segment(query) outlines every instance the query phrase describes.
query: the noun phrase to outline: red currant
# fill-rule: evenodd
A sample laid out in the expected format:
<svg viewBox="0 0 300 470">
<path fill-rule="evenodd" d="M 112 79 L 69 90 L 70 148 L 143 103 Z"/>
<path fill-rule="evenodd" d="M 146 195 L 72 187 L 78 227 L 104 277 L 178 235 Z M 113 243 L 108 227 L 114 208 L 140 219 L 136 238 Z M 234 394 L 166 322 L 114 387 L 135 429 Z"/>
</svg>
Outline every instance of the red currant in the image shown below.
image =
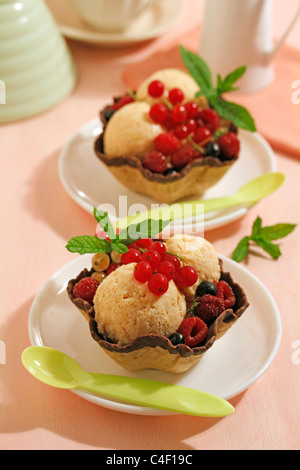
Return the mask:
<svg viewBox="0 0 300 470">
<path fill-rule="evenodd" d="M 198 279 L 198 275 L 196 270 L 193 267 L 189 266 L 183 266 L 176 274 L 175 278 L 174 279 L 177 285 L 183 288 L 191 287 L 192 286 L 196 283 Z"/>
<path fill-rule="evenodd" d="M 169 115 L 167 119 L 163 124 L 165 128 L 169 131 L 172 131 L 177 125 L 177 123 L 173 121 L 173 120 L 170 114 Z"/>
<path fill-rule="evenodd" d="M 164 261 L 166 261 L 170 262 L 174 266 L 176 271 L 178 271 L 181 267 L 181 263 L 180 259 L 176 255 L 168 253 L 167 253 L 164 259 Z"/>
<path fill-rule="evenodd" d="M 171 104 L 176 105 L 182 103 L 182 102 L 184 99 L 184 93 L 178 88 L 174 88 L 170 90 L 169 95 L 168 97 Z"/>
<path fill-rule="evenodd" d="M 185 107 L 187 112 L 188 118 L 194 119 L 194 118 L 198 117 L 199 113 L 198 107 L 197 103 L 193 102 L 189 102 L 185 104 Z"/>
<path fill-rule="evenodd" d="M 220 118 L 218 114 L 214 109 L 210 108 L 204 108 L 204 109 L 200 111 L 199 117 L 202 119 L 206 126 L 210 128 L 212 132 L 216 131 L 220 125 Z"/>
<path fill-rule="evenodd" d="M 151 238 L 147 238 L 149 239 L 142 239 L 138 240 L 135 242 L 138 247 L 143 249 L 145 250 L 149 249 L 152 244 L 153 243 Z"/>
<path fill-rule="evenodd" d="M 157 270 L 158 273 L 162 274 L 170 281 L 173 279 L 176 273 L 176 270 L 174 266 L 171 262 L 167 261 L 163 261 L 160 265 Z"/>
<path fill-rule="evenodd" d="M 144 261 L 148 263 L 152 266 L 153 271 L 155 271 L 157 269 L 161 262 L 161 258 L 160 254 L 156 251 L 152 250 L 148 250 L 142 254 L 141 261 Z"/>
<path fill-rule="evenodd" d="M 158 80 L 154 80 L 149 84 L 148 88 L 148 92 L 150 96 L 154 98 L 158 98 L 162 96 L 164 92 L 164 86 L 162 82 Z"/>
<path fill-rule="evenodd" d="M 153 242 L 150 248 L 150 249 L 155 251 L 159 253 L 161 257 L 162 261 L 166 255 L 166 248 L 165 243 L 164 243 L 160 241 L 156 241 L 154 242 Z"/>
<path fill-rule="evenodd" d="M 152 120 L 156 123 L 161 124 L 165 122 L 168 117 L 169 113 L 168 108 L 162 103 L 156 103 L 151 106 L 149 114 Z"/>
<path fill-rule="evenodd" d="M 189 134 L 190 133 L 188 128 L 186 124 L 182 123 L 184 124 L 179 124 L 175 127 L 174 132 L 174 133 L 179 140 L 182 140 L 186 138 Z"/>
<path fill-rule="evenodd" d="M 174 122 L 179 123 L 181 123 L 187 119 L 187 113 L 186 109 L 184 105 L 179 104 L 175 106 L 174 106 L 171 112 L 171 116 Z"/>
<path fill-rule="evenodd" d="M 194 119 L 190 119 L 186 122 L 186 126 L 188 130 L 189 134 L 195 131 L 197 127 L 197 124 L 195 120 Z"/>
<path fill-rule="evenodd" d="M 168 279 L 163 274 L 159 273 L 154 273 L 156 274 L 152 274 L 148 282 L 148 287 L 151 293 L 157 296 L 160 296 L 167 292 L 169 285 Z"/>
<path fill-rule="evenodd" d="M 232 132 L 228 132 L 228 133 L 220 137 L 217 142 L 223 155 L 228 159 L 229 159 L 233 158 L 239 154 L 240 148 L 240 143 L 238 138 L 236 134 Z"/>
<path fill-rule="evenodd" d="M 196 129 L 196 130 L 193 137 L 194 142 L 200 145 L 205 146 L 211 141 L 212 137 L 212 132 L 206 127 L 200 127 Z"/>
<path fill-rule="evenodd" d="M 130 248 L 126 253 L 122 254 L 121 261 L 122 265 L 126 265 L 132 263 L 138 263 L 141 259 L 141 251 L 133 248 Z"/>
<path fill-rule="evenodd" d="M 149 263 L 141 261 L 136 266 L 134 270 L 134 276 L 137 281 L 141 283 L 145 283 L 148 282 L 149 279 L 152 274 L 153 270 L 151 265 Z"/>
<path fill-rule="evenodd" d="M 188 146 L 182 146 L 176 151 L 172 154 L 171 158 L 171 162 L 174 167 L 179 168 L 183 168 L 193 160 L 194 151 L 193 151 L 192 147 Z"/>
<path fill-rule="evenodd" d="M 160 134 L 156 137 L 155 142 L 156 149 L 166 155 L 172 154 L 178 147 L 179 145 L 179 141 L 177 137 L 171 133 L 162 133 L 164 134 Z"/>
<path fill-rule="evenodd" d="M 167 159 L 161 152 L 155 151 L 151 151 L 143 157 L 142 163 L 143 167 L 153 172 L 158 173 L 164 173 L 167 169 Z"/>
<path fill-rule="evenodd" d="M 118 110 L 126 105 L 131 103 L 135 101 L 134 100 L 131 96 L 126 94 L 110 107 L 114 110 Z"/>
</svg>

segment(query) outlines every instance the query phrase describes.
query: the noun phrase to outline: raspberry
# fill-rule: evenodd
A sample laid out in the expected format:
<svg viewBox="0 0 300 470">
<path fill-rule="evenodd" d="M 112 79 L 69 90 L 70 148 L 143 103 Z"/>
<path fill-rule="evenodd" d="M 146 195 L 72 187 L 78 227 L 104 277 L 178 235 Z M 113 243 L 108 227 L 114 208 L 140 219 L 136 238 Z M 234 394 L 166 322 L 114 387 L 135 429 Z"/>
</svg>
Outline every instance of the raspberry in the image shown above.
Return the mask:
<svg viewBox="0 0 300 470">
<path fill-rule="evenodd" d="M 97 280 L 90 277 L 87 277 L 82 279 L 76 284 L 75 285 L 73 289 L 73 294 L 75 298 L 79 298 L 85 300 L 91 304 L 93 303 L 93 299 L 99 285 L 99 283 Z"/>
<path fill-rule="evenodd" d="M 182 334 L 185 340 L 185 344 L 191 347 L 194 347 L 198 345 L 203 342 L 206 337 L 208 332 L 208 328 L 206 324 L 199 318 L 195 317 L 191 317 L 184 320 L 183 321 L 178 330 L 179 333 Z"/>
<path fill-rule="evenodd" d="M 148 92 L 150 96 L 154 98 L 158 98 L 162 96 L 164 92 L 164 86 L 162 82 L 158 80 L 154 80 L 149 84 L 148 88 Z"/>
<path fill-rule="evenodd" d="M 218 114 L 214 109 L 210 108 L 206 108 L 202 110 L 201 111 L 199 115 L 200 119 L 202 119 L 206 126 L 210 128 L 212 132 L 216 131 L 220 125 L 220 118 Z"/>
<path fill-rule="evenodd" d="M 181 104 L 184 99 L 184 93 L 178 88 L 173 88 L 175 89 L 171 89 L 168 96 L 170 103 L 174 105 Z"/>
<path fill-rule="evenodd" d="M 167 160 L 165 156 L 160 152 L 156 151 L 151 151 L 143 157 L 142 163 L 143 167 L 155 173 L 164 173 L 167 169 Z"/>
<path fill-rule="evenodd" d="M 217 297 L 223 299 L 225 309 L 230 308 L 234 306 L 236 302 L 236 298 L 232 288 L 231 287 L 226 281 L 219 281 L 217 284 Z"/>
<path fill-rule="evenodd" d="M 131 103 L 135 101 L 134 100 L 131 96 L 126 94 L 110 107 L 115 111 L 118 110 L 126 105 Z"/>
<path fill-rule="evenodd" d="M 150 109 L 149 114 L 152 120 L 156 123 L 160 124 L 164 123 L 167 119 L 169 114 L 168 108 L 162 103 L 156 103 L 152 105 Z"/>
<path fill-rule="evenodd" d="M 236 134 L 232 132 L 228 132 L 228 133 L 223 135 L 219 138 L 217 142 L 223 155 L 226 159 L 231 159 L 238 155 L 240 150 L 240 143 L 238 138 Z"/>
<path fill-rule="evenodd" d="M 184 167 L 192 161 L 193 161 L 194 157 L 194 150 L 192 147 L 188 146 L 183 146 L 181 147 L 175 151 L 171 157 L 171 162 L 173 166 L 179 169 Z"/>
<path fill-rule="evenodd" d="M 209 294 L 206 294 L 197 299 L 198 304 L 195 308 L 194 313 L 198 317 L 202 319 L 207 325 L 216 318 L 219 314 L 223 312 L 225 308 L 223 299 Z"/>
<path fill-rule="evenodd" d="M 178 147 L 179 145 L 179 141 L 177 137 L 171 133 L 164 133 L 160 134 L 156 137 L 155 142 L 156 149 L 166 155 L 172 154 Z"/>
</svg>

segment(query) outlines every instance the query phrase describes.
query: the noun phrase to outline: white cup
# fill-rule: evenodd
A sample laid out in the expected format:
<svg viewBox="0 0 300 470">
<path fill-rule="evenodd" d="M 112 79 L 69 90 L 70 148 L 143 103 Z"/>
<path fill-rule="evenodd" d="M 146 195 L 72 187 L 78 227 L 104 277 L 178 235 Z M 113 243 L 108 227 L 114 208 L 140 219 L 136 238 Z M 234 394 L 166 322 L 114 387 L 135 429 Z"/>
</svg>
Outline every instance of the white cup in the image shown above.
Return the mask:
<svg viewBox="0 0 300 470">
<path fill-rule="evenodd" d="M 132 20 L 149 8 L 152 3 L 158 0 L 73 0 L 74 6 L 77 12 L 84 21 L 92 26 L 105 31 L 120 31 L 125 29 Z"/>
</svg>

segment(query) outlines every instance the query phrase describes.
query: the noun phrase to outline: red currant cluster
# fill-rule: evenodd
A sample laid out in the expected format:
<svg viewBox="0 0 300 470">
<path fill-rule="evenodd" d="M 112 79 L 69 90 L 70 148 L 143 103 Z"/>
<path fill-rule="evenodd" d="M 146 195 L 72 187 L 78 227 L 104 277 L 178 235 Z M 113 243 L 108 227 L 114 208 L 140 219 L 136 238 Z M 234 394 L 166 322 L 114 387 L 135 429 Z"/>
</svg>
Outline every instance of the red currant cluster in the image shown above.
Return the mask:
<svg viewBox="0 0 300 470">
<path fill-rule="evenodd" d="M 166 173 L 171 165 L 175 171 L 179 171 L 194 160 L 210 155 L 223 159 L 231 159 L 238 155 L 240 147 L 239 141 L 235 133 L 229 131 L 219 137 L 216 138 L 216 133 L 220 127 L 221 120 L 217 112 L 211 108 L 201 108 L 196 101 L 191 101 L 184 103 L 185 97 L 183 92 L 178 88 L 174 88 L 169 91 L 166 96 L 165 88 L 162 82 L 158 80 L 154 80 L 149 84 L 148 91 L 149 95 L 153 98 L 162 100 L 152 104 L 149 114 L 153 122 L 159 124 L 165 128 L 166 132 L 159 134 L 155 140 L 155 149 L 144 156 L 142 163 L 145 168 L 156 173 Z"/>
<path fill-rule="evenodd" d="M 181 288 L 189 287 L 195 284 L 198 278 L 198 274 L 194 268 L 186 265 L 182 266 L 179 258 L 174 254 L 167 253 L 165 243 L 158 241 L 153 241 L 150 239 L 143 239 L 135 242 L 129 246 L 128 252 L 122 255 L 121 264 L 137 263 L 134 272 L 135 280 L 141 283 L 147 283 L 151 293 L 159 297 L 168 291 L 169 283 L 172 279 Z"/>
</svg>

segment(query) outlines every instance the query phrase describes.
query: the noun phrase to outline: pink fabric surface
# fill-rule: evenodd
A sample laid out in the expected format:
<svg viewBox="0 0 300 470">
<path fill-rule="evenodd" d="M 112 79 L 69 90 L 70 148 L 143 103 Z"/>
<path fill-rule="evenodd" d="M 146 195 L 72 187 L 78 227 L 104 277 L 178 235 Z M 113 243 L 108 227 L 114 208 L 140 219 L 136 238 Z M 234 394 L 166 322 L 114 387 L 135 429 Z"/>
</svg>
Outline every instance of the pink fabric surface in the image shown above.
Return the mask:
<svg viewBox="0 0 300 470">
<path fill-rule="evenodd" d="M 92 404 L 67 391 L 50 388 L 33 379 L 23 367 L 20 360 L 22 351 L 30 345 L 28 330 L 28 313 L 36 294 L 51 275 L 75 257 L 65 250 L 65 243 L 71 236 L 95 232 L 94 219 L 74 202 L 65 192 L 60 182 L 57 169 L 60 152 L 69 137 L 81 126 L 98 115 L 98 110 L 110 96 L 124 89 L 123 74 L 130 64 L 143 62 L 164 47 L 172 47 L 178 34 L 181 38 L 197 25 L 195 13 L 197 1 L 188 0 L 188 12 L 181 26 L 160 38 L 147 44 L 124 50 L 105 50 L 90 47 L 73 42 L 69 44 L 79 71 L 78 83 L 73 93 L 56 107 L 43 114 L 24 121 L 0 126 L 1 188 L 1 207 L 2 221 L 0 233 L 1 249 L 0 277 L 1 289 L 0 344 L 5 346 L 5 363 L 0 363 L 0 450 L 124 450 L 146 449 L 153 450 L 166 450 L 299 449 L 300 435 L 300 363 L 292 360 L 295 342 L 300 340 L 299 296 L 299 228 L 280 243 L 283 256 L 275 262 L 258 250 L 253 250 L 248 260 L 242 263 L 268 287 L 280 310 L 283 329 L 282 341 L 276 358 L 263 375 L 247 390 L 230 401 L 236 409 L 232 416 L 222 419 L 181 416 L 153 417 L 124 414 Z M 287 180 L 284 186 L 271 197 L 260 202 L 241 219 L 229 225 L 206 233 L 206 238 L 214 244 L 218 252 L 230 257 L 238 241 L 250 232 L 254 220 L 259 214 L 266 225 L 282 222 L 299 223 L 300 206 L 299 190 L 300 172 L 299 161 L 285 153 L 276 152 L 277 168 L 286 174 Z M 290 116 L 283 115 L 282 120 L 282 133 L 288 133 L 291 122 Z"/>
</svg>

